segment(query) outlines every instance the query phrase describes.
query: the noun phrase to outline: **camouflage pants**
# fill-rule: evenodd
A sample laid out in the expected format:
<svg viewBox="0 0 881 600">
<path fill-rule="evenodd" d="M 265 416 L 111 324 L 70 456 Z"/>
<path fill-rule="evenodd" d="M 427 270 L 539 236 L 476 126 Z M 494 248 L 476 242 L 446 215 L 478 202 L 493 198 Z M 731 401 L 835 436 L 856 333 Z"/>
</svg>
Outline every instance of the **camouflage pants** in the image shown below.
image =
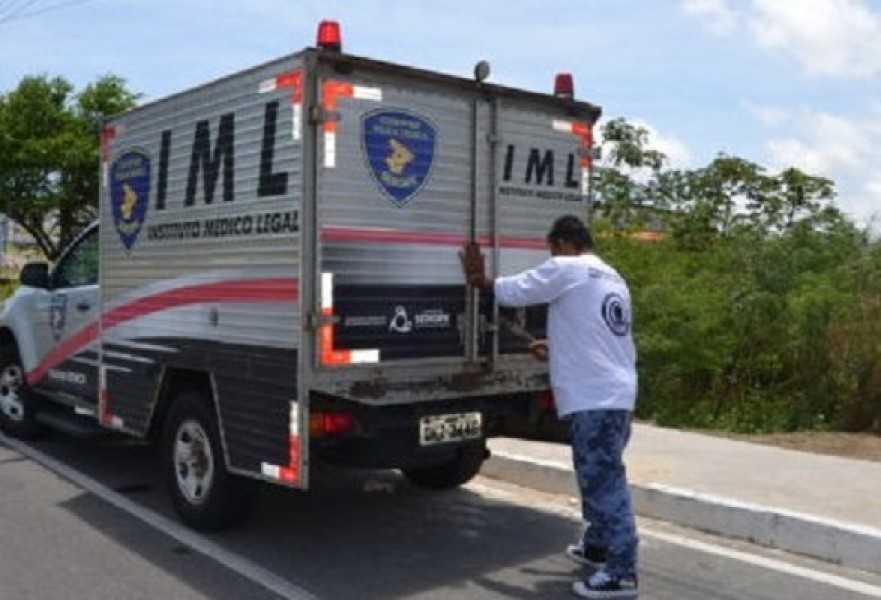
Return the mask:
<svg viewBox="0 0 881 600">
<path fill-rule="evenodd" d="M 605 549 L 607 554 L 606 569 L 613 576 L 636 574 L 638 541 L 634 514 L 622 456 L 630 437 L 631 427 L 631 412 L 621 410 L 580 411 L 572 415 L 571 439 L 575 471 L 582 499 L 582 510 L 584 519 L 587 524 L 583 539 L 584 545 Z"/>
</svg>

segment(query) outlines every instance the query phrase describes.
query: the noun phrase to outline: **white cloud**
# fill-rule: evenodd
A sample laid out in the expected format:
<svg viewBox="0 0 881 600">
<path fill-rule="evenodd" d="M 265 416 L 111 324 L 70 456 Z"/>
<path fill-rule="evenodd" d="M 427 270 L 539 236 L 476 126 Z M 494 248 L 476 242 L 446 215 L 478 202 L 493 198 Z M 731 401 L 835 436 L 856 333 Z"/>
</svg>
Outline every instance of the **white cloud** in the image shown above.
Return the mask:
<svg viewBox="0 0 881 600">
<path fill-rule="evenodd" d="M 731 33 L 736 29 L 738 20 L 735 12 L 730 8 L 725 0 L 683 0 L 683 7 L 686 13 L 696 16 L 704 20 L 709 29 L 715 33 L 721 35 Z"/>
<path fill-rule="evenodd" d="M 881 210 L 881 175 L 877 175 L 875 179 L 871 180 L 866 184 L 865 189 L 866 196 L 876 211 Z"/>
<path fill-rule="evenodd" d="M 764 50 L 783 53 L 795 59 L 808 76 L 863 79 L 881 74 L 881 13 L 865 0 L 753 0 L 750 6 L 732 5 L 729 0 L 681 0 L 684 11 L 702 20 L 706 27 L 716 34 L 733 34 L 738 29 L 739 21 L 744 20 L 753 41 Z"/>
<path fill-rule="evenodd" d="M 868 227 L 876 238 L 881 234 L 881 177 L 855 189 L 849 194 L 841 194 L 837 203 L 839 207 L 849 214 L 859 226 Z"/>
<path fill-rule="evenodd" d="M 828 177 L 834 181 L 839 193 L 836 205 L 861 224 L 877 223 L 881 201 L 881 177 L 877 165 L 881 164 L 881 109 L 877 109 L 864 117 L 848 118 L 825 112 L 806 110 L 793 113 L 791 123 L 798 126 L 794 132 L 769 140 L 767 147 L 772 167 L 777 170 L 793 166 L 798 167 L 809 174 Z"/>
<path fill-rule="evenodd" d="M 779 0 L 754 0 L 751 18 L 751 30 L 760 46 L 767 49 L 781 51 L 798 59 L 807 75 L 864 78 L 881 73 L 881 14 L 871 11 L 863 0 L 800 0 L 796 2 L 787 2 Z"/>
<path fill-rule="evenodd" d="M 869 120 L 868 118 L 867 127 L 875 134 L 881 137 L 881 104 L 875 104 L 871 109 L 871 114 Z"/>
<path fill-rule="evenodd" d="M 780 108 L 760 105 L 747 102 L 745 105 L 746 109 L 758 119 L 762 124 L 773 127 L 781 125 L 787 122 L 792 118 L 793 114 L 791 110 Z"/>
<path fill-rule="evenodd" d="M 657 128 L 642 119 L 635 118 L 627 120 L 631 125 L 644 128 L 648 133 L 647 148 L 662 152 L 668 158 L 664 168 L 673 169 L 684 169 L 692 166 L 693 154 L 684 141 L 674 135 L 660 132 Z M 611 146 L 603 140 L 601 128 L 596 128 L 597 142 L 602 149 L 602 162 L 606 165 L 610 164 L 611 152 Z M 648 168 L 633 170 L 625 167 L 619 167 L 638 181 L 646 182 L 652 174 Z"/>
<path fill-rule="evenodd" d="M 663 133 L 656 128 L 644 121 L 636 119 L 631 123 L 645 128 L 649 133 L 649 146 L 665 154 L 668 160 L 667 166 L 674 169 L 681 168 L 685 168 L 691 165 L 693 157 L 692 153 L 684 141 L 672 134 Z"/>
<path fill-rule="evenodd" d="M 881 152 L 881 141 L 867 127 L 868 121 L 847 118 L 837 115 L 815 111 L 804 111 L 797 117 L 802 133 L 800 137 L 773 138 L 767 145 L 775 166 L 782 167 L 794 165 L 810 173 L 826 176 L 831 176 L 837 173 L 852 173 L 866 169 L 873 165 Z"/>
</svg>

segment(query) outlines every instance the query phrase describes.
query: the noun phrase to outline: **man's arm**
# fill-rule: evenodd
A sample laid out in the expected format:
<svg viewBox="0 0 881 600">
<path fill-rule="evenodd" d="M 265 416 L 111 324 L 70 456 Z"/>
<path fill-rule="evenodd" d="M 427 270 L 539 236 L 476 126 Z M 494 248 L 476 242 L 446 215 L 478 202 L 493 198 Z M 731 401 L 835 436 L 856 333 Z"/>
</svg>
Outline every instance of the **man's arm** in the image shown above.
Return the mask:
<svg viewBox="0 0 881 600">
<path fill-rule="evenodd" d="M 490 293 L 494 292 L 495 282 L 495 278 L 488 277 L 484 274 L 480 274 L 479 276 L 475 276 L 470 282 L 473 286 L 478 288 L 481 292 L 486 293 Z"/>
<path fill-rule="evenodd" d="M 494 292 L 500 304 L 508 306 L 524 306 L 551 302 L 562 293 L 569 283 L 569 279 L 558 263 L 550 259 L 534 268 L 498 280 L 486 276 L 483 257 L 479 244 L 473 242 L 466 245 L 460 253 L 463 269 L 468 283 L 484 292 Z"/>
</svg>

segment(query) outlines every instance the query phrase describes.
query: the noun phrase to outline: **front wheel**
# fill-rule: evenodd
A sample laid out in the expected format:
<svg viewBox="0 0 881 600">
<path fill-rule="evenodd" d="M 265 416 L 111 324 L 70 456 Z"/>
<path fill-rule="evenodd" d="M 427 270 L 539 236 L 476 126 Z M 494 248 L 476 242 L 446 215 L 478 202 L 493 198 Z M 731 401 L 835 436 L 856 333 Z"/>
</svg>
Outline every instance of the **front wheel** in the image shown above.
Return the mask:
<svg viewBox="0 0 881 600">
<path fill-rule="evenodd" d="M 32 399 L 29 394 L 24 370 L 17 352 L 14 347 L 7 346 L 0 349 L 0 428 L 11 436 L 23 439 L 31 439 L 38 436 L 42 429 L 35 419 Z"/>
<path fill-rule="evenodd" d="M 403 469 L 402 471 L 406 479 L 412 484 L 426 489 L 437 490 L 452 489 L 463 485 L 475 477 L 479 472 L 483 462 L 488 456 L 488 452 L 484 443 L 463 446 L 457 450 L 456 456 L 452 459 L 434 466 Z"/>
<path fill-rule="evenodd" d="M 215 531 L 238 524 L 250 516 L 256 493 L 256 482 L 230 474 L 225 468 L 217 420 L 205 395 L 195 391 L 186 391 L 176 395 L 164 426 L 161 457 L 166 484 L 175 509 L 186 524 L 199 531 Z"/>
</svg>

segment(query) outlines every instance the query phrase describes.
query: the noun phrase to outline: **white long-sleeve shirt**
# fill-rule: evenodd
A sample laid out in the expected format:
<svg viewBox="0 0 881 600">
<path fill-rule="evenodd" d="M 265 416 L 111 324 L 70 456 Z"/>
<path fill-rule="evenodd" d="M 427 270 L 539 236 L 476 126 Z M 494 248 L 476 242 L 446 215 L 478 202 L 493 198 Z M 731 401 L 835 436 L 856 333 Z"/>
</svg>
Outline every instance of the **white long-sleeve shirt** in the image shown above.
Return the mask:
<svg viewBox="0 0 881 600">
<path fill-rule="evenodd" d="M 631 333 L 631 307 L 629 290 L 623 278 L 611 267 L 594 254 L 584 254 L 577 256 L 556 256 L 531 269 L 515 275 L 496 279 L 494 289 L 498 303 L 507 306 L 523 306 L 548 303 L 548 323 L 547 327 L 551 384 L 559 417 L 585 410 L 634 410 L 637 380 L 635 364 L 636 356 Z"/>
</svg>

